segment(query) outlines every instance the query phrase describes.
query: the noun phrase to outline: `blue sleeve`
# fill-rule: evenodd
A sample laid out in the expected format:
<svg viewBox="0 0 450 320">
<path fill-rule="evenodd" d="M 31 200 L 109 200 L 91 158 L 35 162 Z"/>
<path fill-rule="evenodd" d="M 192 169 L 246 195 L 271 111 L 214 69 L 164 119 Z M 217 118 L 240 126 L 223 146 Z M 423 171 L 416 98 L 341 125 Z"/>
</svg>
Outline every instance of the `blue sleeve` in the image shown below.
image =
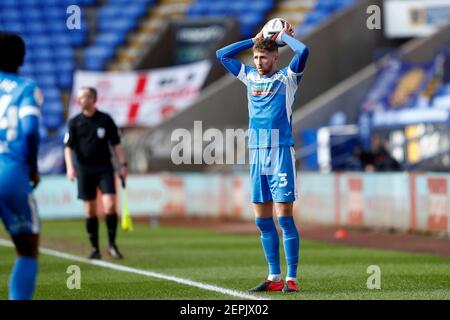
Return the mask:
<svg viewBox="0 0 450 320">
<path fill-rule="evenodd" d="M 252 47 L 253 43 L 252 39 L 248 39 L 246 40 L 240 41 L 227 46 L 221 49 L 217 50 L 216 55 L 217 58 L 230 73 L 237 77 L 239 74 L 241 67 L 241 62 L 234 58 L 235 55 L 243 51 Z"/>
<path fill-rule="evenodd" d="M 39 118 L 36 116 L 30 116 L 25 117 L 21 119 L 22 132 L 25 138 L 25 144 L 24 148 L 26 155 L 27 162 L 30 168 L 30 172 L 38 172 L 38 168 L 37 161 L 38 157 L 39 139 L 40 141 L 39 132 Z"/>
<path fill-rule="evenodd" d="M 308 47 L 300 41 L 290 36 L 285 33 L 281 34 L 281 40 L 284 42 L 294 51 L 295 55 L 291 61 L 289 67 L 292 71 L 296 73 L 300 73 L 304 71 L 304 70 L 309 53 Z"/>
<path fill-rule="evenodd" d="M 30 85 L 25 89 L 20 104 L 19 111 L 19 115 L 23 136 L 24 134 L 24 150 L 29 167 L 31 172 L 38 172 L 38 167 L 37 163 L 39 143 L 40 138 L 39 133 L 39 121 L 40 113 L 39 109 L 43 102 L 42 94 L 39 88 L 34 85 Z"/>
</svg>

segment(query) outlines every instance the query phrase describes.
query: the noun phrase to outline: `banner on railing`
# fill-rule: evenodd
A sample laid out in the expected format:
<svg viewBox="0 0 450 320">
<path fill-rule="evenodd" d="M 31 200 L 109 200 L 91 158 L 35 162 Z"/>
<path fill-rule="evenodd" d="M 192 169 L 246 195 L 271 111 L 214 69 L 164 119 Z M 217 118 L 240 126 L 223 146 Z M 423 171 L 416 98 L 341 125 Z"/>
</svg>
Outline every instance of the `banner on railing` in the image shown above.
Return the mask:
<svg viewBox="0 0 450 320">
<path fill-rule="evenodd" d="M 411 230 L 450 234 L 450 175 L 434 173 L 424 174 L 396 173 L 375 174 L 353 173 L 326 174 L 299 172 L 298 176 L 299 194 L 298 200 L 294 204 L 294 214 L 300 223 L 310 223 L 322 225 L 347 226 L 358 228 L 372 228 L 405 231 Z M 251 202 L 249 174 L 238 174 L 168 173 L 136 176 L 129 176 L 127 183 L 129 209 L 132 216 L 161 217 L 195 217 L 220 218 L 250 221 L 254 219 Z M 77 199 L 76 184 L 67 180 L 64 176 L 45 177 L 35 192 L 40 216 L 44 219 L 83 218 L 82 200 Z M 120 192 L 118 201 L 120 209 Z"/>
<path fill-rule="evenodd" d="M 134 126 L 140 126 L 149 127 L 154 126 L 189 106 L 198 95 L 210 69 L 211 64 L 208 60 L 179 66 L 142 71 L 122 72 L 103 72 L 77 71 L 75 75 L 71 103 L 69 109 L 69 118 L 80 112 L 79 107 L 76 103 L 76 94 L 79 88 L 88 86 L 96 88 L 98 92 L 97 108 L 111 115 L 119 127 Z"/>
</svg>

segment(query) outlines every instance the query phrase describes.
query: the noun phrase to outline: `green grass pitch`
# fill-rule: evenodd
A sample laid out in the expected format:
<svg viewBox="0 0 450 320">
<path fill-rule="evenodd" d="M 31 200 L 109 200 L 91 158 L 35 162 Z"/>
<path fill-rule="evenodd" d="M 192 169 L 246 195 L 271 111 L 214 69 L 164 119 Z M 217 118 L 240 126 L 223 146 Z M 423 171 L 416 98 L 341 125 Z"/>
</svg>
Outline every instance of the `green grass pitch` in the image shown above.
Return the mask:
<svg viewBox="0 0 450 320">
<path fill-rule="evenodd" d="M 301 293 L 285 294 L 279 292 L 257 294 L 262 297 L 275 299 L 450 299 L 450 259 L 441 257 L 400 252 L 357 248 L 302 240 L 299 274 L 302 289 Z M 175 227 L 160 227 L 154 228 L 138 223 L 133 232 L 119 232 L 118 243 L 126 258 L 119 262 L 110 260 L 106 253 L 106 226 L 101 222 L 101 243 L 104 260 L 140 269 L 162 273 L 238 291 L 245 291 L 259 282 L 266 276 L 267 270 L 258 235 L 227 234 L 197 229 Z M 40 258 L 40 266 L 35 299 L 221 299 L 237 299 L 231 296 L 169 281 L 113 270 L 42 254 Z M 89 249 L 87 237 L 84 228 L 84 221 L 47 221 L 43 223 L 41 246 L 85 257 Z M 14 259 L 14 253 L 11 248 L 0 246 L 0 299 L 6 299 L 8 278 Z M 369 265 L 378 265 L 381 270 L 381 290 L 368 290 L 366 284 L 369 275 L 366 271 Z M 69 275 L 66 271 L 69 265 L 79 265 L 81 272 L 81 289 L 69 290 L 65 284 Z M 6 239 L 7 235 L 2 228 L 0 237 Z M 282 254 L 282 271 L 285 272 L 284 258 Z"/>
</svg>

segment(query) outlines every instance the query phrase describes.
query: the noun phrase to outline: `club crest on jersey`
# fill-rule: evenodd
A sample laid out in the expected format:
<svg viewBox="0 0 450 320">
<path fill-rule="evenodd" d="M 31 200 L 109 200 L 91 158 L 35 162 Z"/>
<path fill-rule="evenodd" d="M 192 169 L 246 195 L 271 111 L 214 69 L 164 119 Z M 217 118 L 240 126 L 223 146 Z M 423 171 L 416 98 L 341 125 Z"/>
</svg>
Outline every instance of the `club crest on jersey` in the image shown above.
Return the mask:
<svg viewBox="0 0 450 320">
<path fill-rule="evenodd" d="M 98 138 L 102 139 L 103 137 L 104 139 L 105 133 L 105 129 L 101 127 L 97 128 L 97 134 Z"/>
</svg>

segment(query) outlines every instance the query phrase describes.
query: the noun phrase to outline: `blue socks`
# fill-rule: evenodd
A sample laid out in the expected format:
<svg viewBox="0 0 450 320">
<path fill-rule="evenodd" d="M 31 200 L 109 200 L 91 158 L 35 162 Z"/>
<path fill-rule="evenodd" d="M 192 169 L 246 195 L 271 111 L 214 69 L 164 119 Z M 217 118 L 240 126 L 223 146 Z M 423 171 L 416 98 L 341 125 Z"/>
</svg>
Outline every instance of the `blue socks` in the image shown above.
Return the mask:
<svg viewBox="0 0 450 320">
<path fill-rule="evenodd" d="M 261 240 L 267 263 L 269 264 L 269 275 L 277 275 L 281 274 L 280 266 L 279 249 L 279 238 L 278 234 L 273 218 L 269 217 L 270 218 L 256 218 L 256 224 L 259 229 L 261 233 Z"/>
<path fill-rule="evenodd" d="M 283 241 L 286 260 L 287 266 L 287 278 L 297 278 L 297 270 L 299 254 L 299 234 L 294 222 L 293 216 L 281 216 L 277 219 L 282 230 L 283 236 Z"/>
<path fill-rule="evenodd" d="M 34 292 L 37 273 L 38 267 L 37 259 L 29 257 L 22 256 L 17 258 L 13 269 L 10 277 L 9 286 L 9 300 L 31 300 Z"/>
<path fill-rule="evenodd" d="M 277 275 L 281 274 L 279 252 L 279 237 L 273 218 L 256 218 L 256 224 L 261 233 L 261 240 L 267 262 L 269 265 L 269 275 Z M 277 219 L 282 230 L 284 250 L 286 258 L 287 268 L 287 278 L 291 278 L 293 279 L 297 277 L 297 273 L 299 254 L 299 234 L 292 216 L 282 216 Z"/>
</svg>

